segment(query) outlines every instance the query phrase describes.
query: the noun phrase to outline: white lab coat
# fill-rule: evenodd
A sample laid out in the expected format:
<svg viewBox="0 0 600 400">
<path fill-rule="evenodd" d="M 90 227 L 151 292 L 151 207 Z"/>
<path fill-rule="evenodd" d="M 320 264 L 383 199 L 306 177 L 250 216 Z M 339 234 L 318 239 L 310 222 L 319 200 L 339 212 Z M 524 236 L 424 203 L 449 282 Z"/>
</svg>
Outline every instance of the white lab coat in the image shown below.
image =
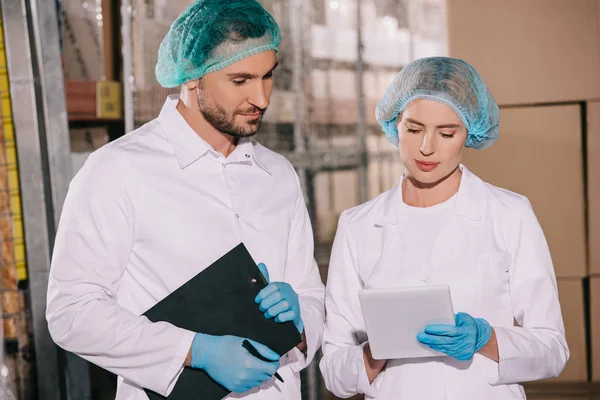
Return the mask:
<svg viewBox="0 0 600 400">
<path fill-rule="evenodd" d="M 339 397 L 348 397 L 357 393 L 365 393 L 367 399 L 417 399 L 438 400 L 525 399 L 525 393 L 518 383 L 558 376 L 569 357 L 553 267 L 546 239 L 526 197 L 486 184 L 462 166 L 463 175 L 456 199 L 455 214 L 443 229 L 434 245 L 431 262 L 421 265 L 411 265 L 403 256 L 401 232 L 409 227 L 403 226 L 403 216 L 397 205 L 402 203 L 402 179 L 393 189 L 362 205 L 346 211 L 341 215 L 330 262 L 326 299 L 327 320 L 323 340 L 323 357 L 320 366 L 327 388 Z M 499 364 L 477 353 L 471 362 L 462 362 L 449 357 L 414 360 L 391 360 L 371 385 L 368 381 L 363 361 L 362 350 L 367 338 L 357 294 L 360 289 L 420 285 L 425 284 L 449 284 L 455 312 L 465 312 L 487 320 L 496 331 L 500 358 Z"/>
<path fill-rule="evenodd" d="M 298 294 L 308 347 L 306 354 L 294 349 L 282 358 L 279 372 L 286 383 L 274 379 L 245 394 L 229 396 L 251 399 L 301 399 L 299 372 L 309 363 L 320 346 L 324 321 L 324 288 L 314 259 L 312 230 L 296 173 L 288 160 L 249 139 L 242 140 L 228 159 L 215 151 L 190 128 L 176 109 L 177 96 L 167 99 L 158 119 L 95 152 L 71 183 L 59 225 L 49 279 L 47 317 L 51 336 L 60 346 L 118 375 L 117 400 L 147 399 L 142 386 L 167 396 L 176 382 L 195 333 L 164 323 L 153 323 L 140 315 L 238 244 L 243 241 L 256 262 L 267 264 L 271 281 L 288 281 Z"/>
</svg>

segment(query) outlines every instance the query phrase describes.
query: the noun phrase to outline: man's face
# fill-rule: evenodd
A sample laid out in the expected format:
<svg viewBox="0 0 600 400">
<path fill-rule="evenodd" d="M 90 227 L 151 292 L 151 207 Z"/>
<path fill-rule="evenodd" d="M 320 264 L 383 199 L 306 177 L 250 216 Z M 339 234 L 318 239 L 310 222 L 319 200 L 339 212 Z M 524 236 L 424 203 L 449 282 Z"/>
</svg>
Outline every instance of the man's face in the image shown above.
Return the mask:
<svg viewBox="0 0 600 400">
<path fill-rule="evenodd" d="M 273 87 L 273 71 L 277 66 L 276 51 L 266 51 L 246 58 L 223 69 L 206 75 L 201 78 L 197 92 L 199 108 L 205 120 L 222 133 L 237 137 L 250 137 L 257 133 L 260 127 L 262 117 L 268 106 Z"/>
</svg>

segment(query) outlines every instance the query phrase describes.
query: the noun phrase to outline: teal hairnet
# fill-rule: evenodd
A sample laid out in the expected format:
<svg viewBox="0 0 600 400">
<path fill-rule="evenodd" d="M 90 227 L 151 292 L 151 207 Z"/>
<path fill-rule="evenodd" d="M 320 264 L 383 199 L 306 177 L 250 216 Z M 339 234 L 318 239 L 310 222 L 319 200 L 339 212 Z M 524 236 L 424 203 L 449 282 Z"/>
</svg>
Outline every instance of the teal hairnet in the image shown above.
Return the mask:
<svg viewBox="0 0 600 400">
<path fill-rule="evenodd" d="M 196 0 L 176 19 L 160 45 L 155 73 L 157 80 L 161 86 L 168 88 L 176 87 L 188 81 L 198 79 L 207 74 L 222 69 L 247 57 L 269 50 L 277 50 L 281 37 L 279 27 L 273 17 L 255 0 Z"/>
<path fill-rule="evenodd" d="M 426 99 L 440 102 L 452 108 L 461 119 L 467 130 L 468 136 L 465 146 L 480 150 L 490 146 L 498 137 L 498 127 L 500 120 L 499 109 L 493 97 L 474 68 L 464 61 L 446 57 L 429 57 L 413 61 L 403 68 L 388 88 L 385 95 L 376 108 L 376 118 L 390 142 L 397 146 L 399 141 L 398 137 L 397 122 L 398 117 L 408 104 L 417 99 Z"/>
</svg>

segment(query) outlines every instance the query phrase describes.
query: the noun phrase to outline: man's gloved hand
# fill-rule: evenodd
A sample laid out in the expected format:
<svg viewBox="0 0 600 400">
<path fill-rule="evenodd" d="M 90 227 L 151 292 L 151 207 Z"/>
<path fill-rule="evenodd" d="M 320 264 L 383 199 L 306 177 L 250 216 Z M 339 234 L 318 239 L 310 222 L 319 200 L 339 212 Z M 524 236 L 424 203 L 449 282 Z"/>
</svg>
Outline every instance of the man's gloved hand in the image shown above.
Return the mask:
<svg viewBox="0 0 600 400">
<path fill-rule="evenodd" d="M 492 336 L 492 329 L 488 322 L 483 319 L 478 318 L 476 319 L 465 313 L 459 313 L 455 315 L 456 326 L 437 324 L 427 325 L 424 332 L 417 334 L 417 339 L 424 344 L 436 351 L 444 353 L 459 360 L 465 361 L 471 359 L 473 355 L 486 345 Z"/>
<path fill-rule="evenodd" d="M 303 333 L 304 327 L 301 317 L 298 296 L 291 286 L 287 283 L 283 282 L 273 282 L 260 291 L 254 300 L 259 305 L 259 309 L 263 312 L 266 318 L 274 318 L 276 322 L 280 322 L 293 321 L 299 332 Z M 258 266 L 268 283 L 269 281 L 269 275 L 265 264 L 261 263 Z"/>
<path fill-rule="evenodd" d="M 273 362 L 266 362 L 251 355 L 242 345 L 244 338 L 233 336 L 216 336 L 198 333 L 193 338 L 191 365 L 195 369 L 202 369 L 215 381 L 232 392 L 245 392 L 271 379 L 279 367 L 279 355 L 267 347 L 257 342 L 249 340 L 255 347 L 261 355 Z"/>
</svg>

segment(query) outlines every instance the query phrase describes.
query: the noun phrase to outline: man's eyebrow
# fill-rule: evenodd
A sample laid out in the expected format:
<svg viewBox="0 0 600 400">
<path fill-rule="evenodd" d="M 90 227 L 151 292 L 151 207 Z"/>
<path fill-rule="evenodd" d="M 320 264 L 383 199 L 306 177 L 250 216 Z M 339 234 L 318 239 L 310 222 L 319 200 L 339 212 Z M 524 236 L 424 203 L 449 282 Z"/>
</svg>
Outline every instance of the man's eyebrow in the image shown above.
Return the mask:
<svg viewBox="0 0 600 400">
<path fill-rule="evenodd" d="M 240 72 L 238 73 L 231 73 L 226 75 L 230 78 L 237 79 L 253 79 L 258 78 L 258 75 L 245 72 Z M 278 67 L 279 63 L 277 62 L 273 67 L 267 74 L 267 75 L 271 73 Z"/>
<path fill-rule="evenodd" d="M 241 72 L 239 73 L 233 73 L 227 74 L 228 77 L 233 78 L 253 79 L 258 77 L 257 75 L 249 73 Z"/>
</svg>

